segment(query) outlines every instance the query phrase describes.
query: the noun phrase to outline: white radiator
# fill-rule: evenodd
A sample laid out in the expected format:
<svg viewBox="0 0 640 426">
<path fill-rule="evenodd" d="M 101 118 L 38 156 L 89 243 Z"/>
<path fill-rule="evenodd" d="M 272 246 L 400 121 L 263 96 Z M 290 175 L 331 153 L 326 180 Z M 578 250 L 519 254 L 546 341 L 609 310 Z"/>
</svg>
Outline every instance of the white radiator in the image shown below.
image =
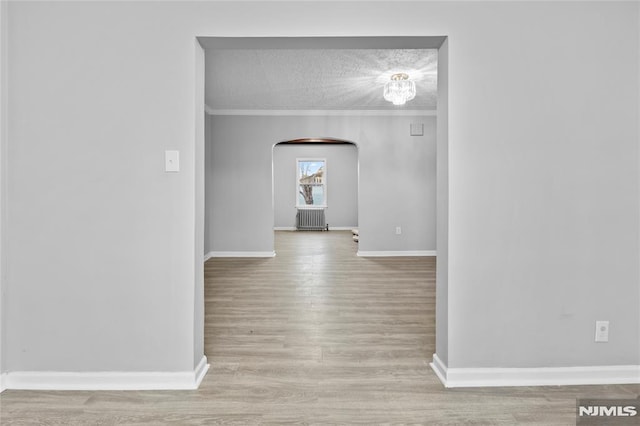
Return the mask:
<svg viewBox="0 0 640 426">
<path fill-rule="evenodd" d="M 296 216 L 296 230 L 328 230 L 328 226 L 325 219 L 325 213 L 324 209 L 298 209 Z"/>
</svg>

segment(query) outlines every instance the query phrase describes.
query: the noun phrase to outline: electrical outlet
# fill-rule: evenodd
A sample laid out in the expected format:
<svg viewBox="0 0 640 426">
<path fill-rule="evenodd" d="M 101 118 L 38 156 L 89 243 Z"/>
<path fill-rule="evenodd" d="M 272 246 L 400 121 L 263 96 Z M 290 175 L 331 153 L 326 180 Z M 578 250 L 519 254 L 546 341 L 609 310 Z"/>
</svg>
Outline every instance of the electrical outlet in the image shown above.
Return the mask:
<svg viewBox="0 0 640 426">
<path fill-rule="evenodd" d="M 596 321 L 595 332 L 595 342 L 608 342 L 609 332 L 609 321 Z"/>
<path fill-rule="evenodd" d="M 398 235 L 400 235 L 402 232 L 402 230 L 400 226 L 397 226 L 395 230 L 395 234 Z"/>
</svg>

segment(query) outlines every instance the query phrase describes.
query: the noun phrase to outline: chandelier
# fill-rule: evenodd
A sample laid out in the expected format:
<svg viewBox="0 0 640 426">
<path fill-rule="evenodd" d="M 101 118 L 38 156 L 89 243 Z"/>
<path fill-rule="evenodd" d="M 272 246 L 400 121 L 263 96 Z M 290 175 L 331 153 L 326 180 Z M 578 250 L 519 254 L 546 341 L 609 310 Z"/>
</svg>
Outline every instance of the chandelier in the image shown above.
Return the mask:
<svg viewBox="0 0 640 426">
<path fill-rule="evenodd" d="M 384 90 L 383 95 L 385 100 L 391 102 L 395 105 L 402 105 L 416 96 L 416 90 L 415 81 L 409 80 L 409 76 L 405 73 L 397 73 L 390 76 L 390 80 L 384 86 Z"/>
</svg>

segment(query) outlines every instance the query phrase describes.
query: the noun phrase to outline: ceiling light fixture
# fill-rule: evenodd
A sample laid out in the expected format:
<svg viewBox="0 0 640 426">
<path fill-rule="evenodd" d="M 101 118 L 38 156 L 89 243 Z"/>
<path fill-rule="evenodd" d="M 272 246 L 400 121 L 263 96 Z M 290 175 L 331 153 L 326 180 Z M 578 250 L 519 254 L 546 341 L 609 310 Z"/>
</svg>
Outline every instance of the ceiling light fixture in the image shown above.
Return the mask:
<svg viewBox="0 0 640 426">
<path fill-rule="evenodd" d="M 416 90 L 415 81 L 409 80 L 409 76 L 405 73 L 398 73 L 391 75 L 390 80 L 391 81 L 385 82 L 383 95 L 385 100 L 391 102 L 395 105 L 402 105 L 416 96 Z"/>
</svg>

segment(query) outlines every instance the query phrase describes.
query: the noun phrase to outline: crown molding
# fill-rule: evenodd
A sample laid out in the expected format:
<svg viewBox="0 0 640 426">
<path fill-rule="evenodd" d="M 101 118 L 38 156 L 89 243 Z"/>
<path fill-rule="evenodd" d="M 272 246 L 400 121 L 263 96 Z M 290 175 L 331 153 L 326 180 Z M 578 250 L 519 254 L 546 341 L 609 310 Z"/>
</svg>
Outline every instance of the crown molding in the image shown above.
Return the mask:
<svg viewBox="0 0 640 426">
<path fill-rule="evenodd" d="M 214 109 L 205 105 L 205 112 L 210 115 L 256 116 L 437 116 L 437 110 L 285 110 L 241 109 Z"/>
</svg>

